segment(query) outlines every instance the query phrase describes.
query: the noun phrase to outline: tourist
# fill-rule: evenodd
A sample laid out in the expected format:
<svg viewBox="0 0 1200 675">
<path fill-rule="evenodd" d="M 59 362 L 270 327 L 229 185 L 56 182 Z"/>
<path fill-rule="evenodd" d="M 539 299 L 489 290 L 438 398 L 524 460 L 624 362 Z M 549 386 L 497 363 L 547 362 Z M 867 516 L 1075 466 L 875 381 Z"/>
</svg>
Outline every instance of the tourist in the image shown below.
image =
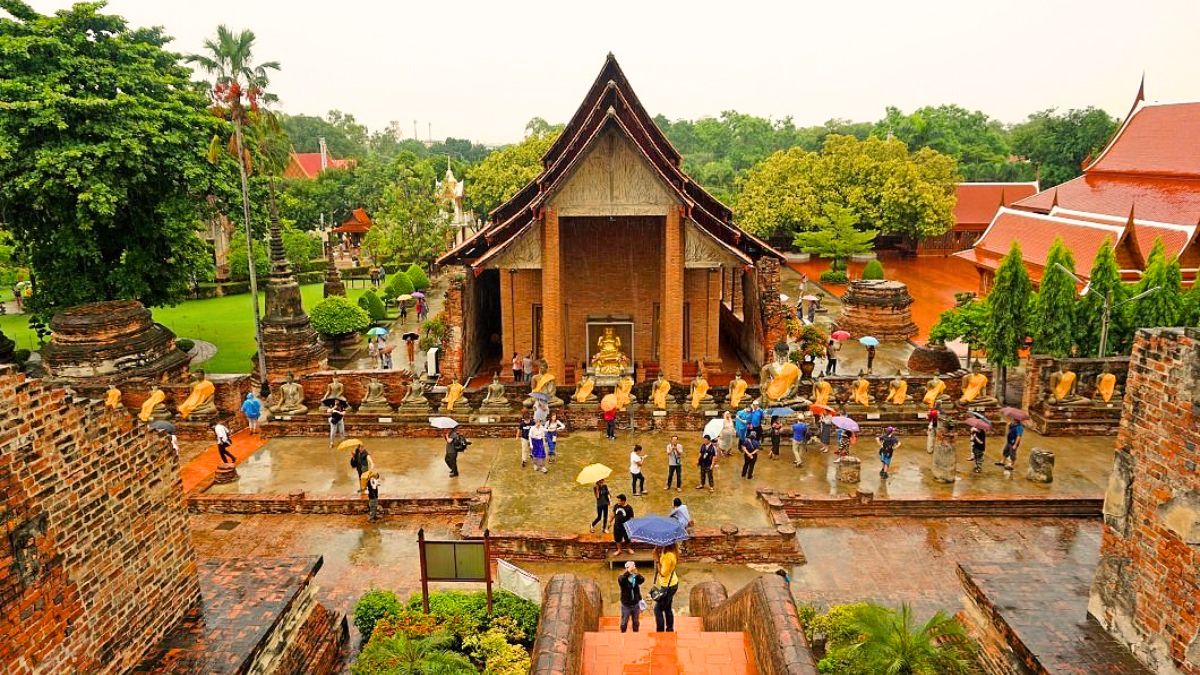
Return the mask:
<svg viewBox="0 0 1200 675">
<path fill-rule="evenodd" d="M 817 309 L 818 301 L 810 301 L 809 303 L 807 317 L 810 325 L 815 323 L 815 314 Z"/>
<path fill-rule="evenodd" d="M 608 515 L 608 509 L 610 505 L 610 494 L 609 489 L 604 479 L 599 479 L 594 484 L 593 488 L 596 510 L 596 515 L 589 528 L 589 532 L 594 532 L 594 528 L 597 523 L 602 524 L 602 533 L 607 533 Z"/>
<path fill-rule="evenodd" d="M 716 464 L 718 451 L 716 446 L 710 437 L 705 435 L 699 450 L 697 463 L 700 476 L 700 482 L 696 489 L 704 489 L 706 482 L 710 491 L 714 490 L 713 471 Z"/>
<path fill-rule="evenodd" d="M 837 428 L 838 440 L 838 447 L 837 454 L 839 460 L 850 454 L 850 446 L 857 441 L 856 435 L 847 430 Z"/>
<path fill-rule="evenodd" d="M 731 455 L 735 444 L 735 439 L 737 436 L 737 432 L 732 414 L 728 411 L 723 412 L 723 425 L 717 439 L 717 446 L 721 453 L 727 456 Z"/>
<path fill-rule="evenodd" d="M 800 273 L 800 295 L 802 296 L 806 295 L 808 290 L 808 284 L 809 282 L 807 273 Z M 798 302 L 803 303 L 803 298 Z"/>
<path fill-rule="evenodd" d="M 624 566 L 624 571 L 618 578 L 621 610 L 620 629 L 622 633 L 626 632 L 630 619 L 632 619 L 632 632 L 638 632 L 640 625 L 639 620 L 641 611 L 645 608 L 645 604 L 641 597 L 640 586 L 645 580 L 643 575 L 637 573 L 636 563 L 632 561 L 627 561 Z"/>
<path fill-rule="evenodd" d="M 228 450 L 232 443 L 230 431 L 223 423 L 218 422 L 212 427 L 216 438 L 219 456 L 222 463 L 236 464 L 236 457 Z"/>
<path fill-rule="evenodd" d="M 796 421 L 792 426 L 792 449 L 795 467 L 803 467 L 808 441 L 808 437 L 809 429 L 808 425 L 804 420 L 803 414 L 799 414 Z"/>
<path fill-rule="evenodd" d="M 545 401 L 539 399 L 535 399 L 533 405 L 533 417 L 534 421 L 544 424 L 547 422 L 550 412 L 549 404 Z"/>
<path fill-rule="evenodd" d="M 750 406 L 748 403 L 743 410 L 738 411 L 735 417 L 734 424 L 739 446 L 745 439 L 750 426 Z"/>
<path fill-rule="evenodd" d="M 368 354 L 372 362 L 372 367 L 379 368 L 379 348 L 376 339 L 372 337 L 368 342 Z"/>
<path fill-rule="evenodd" d="M 641 444 L 635 444 L 630 454 L 629 461 L 629 469 L 631 476 L 631 491 L 633 496 L 642 496 L 646 494 L 645 485 L 645 477 L 642 471 L 642 467 L 644 460 Z"/>
<path fill-rule="evenodd" d="M 678 589 L 679 579 L 677 572 L 678 556 L 678 547 L 676 543 L 666 547 L 656 547 L 654 555 L 655 559 L 656 579 L 655 585 L 660 589 L 655 601 L 655 609 L 656 631 L 661 632 L 673 632 L 674 619 L 673 608 L 673 599 Z"/>
<path fill-rule="evenodd" d="M 408 312 L 407 305 L 406 301 L 402 300 L 398 301 L 399 307 L 399 317 L 402 324 L 406 321 Z"/>
<path fill-rule="evenodd" d="M 996 464 L 1002 466 L 1007 470 L 1013 470 L 1017 457 L 1017 452 L 1021 444 L 1024 431 L 1023 425 L 1020 420 L 1012 419 L 1009 424 L 1006 439 L 1006 443 L 1003 450 L 1003 461 Z"/>
<path fill-rule="evenodd" d="M 534 366 L 532 356 L 532 352 L 528 352 L 523 358 L 521 364 L 524 382 L 529 383 L 532 379 Z"/>
<path fill-rule="evenodd" d="M 754 467 L 757 459 L 757 455 L 760 449 L 760 444 L 756 433 L 752 429 L 740 446 L 743 456 L 743 467 L 741 472 L 741 476 L 746 479 L 752 479 Z"/>
<path fill-rule="evenodd" d="M 822 411 L 818 424 L 819 428 L 819 435 L 822 453 L 828 453 L 832 434 L 834 427 L 832 423 L 832 416 L 829 410 Z"/>
<path fill-rule="evenodd" d="M 616 439 L 615 433 L 617 410 L 614 406 L 614 409 L 602 411 L 602 417 L 605 423 L 606 438 L 611 441 L 615 441 Z"/>
<path fill-rule="evenodd" d="M 690 528 L 694 525 L 690 512 L 687 506 L 683 503 L 681 498 L 677 497 L 673 499 L 673 509 L 668 516 L 680 522 L 685 529 Z"/>
<path fill-rule="evenodd" d="M 522 366 L 522 361 L 517 352 L 514 352 L 511 360 L 511 367 L 514 381 L 519 383 L 524 381 Z"/>
<path fill-rule="evenodd" d="M 670 490 L 672 479 L 674 476 L 677 492 L 681 492 L 682 476 L 682 458 L 684 449 L 679 440 L 677 435 L 673 435 L 666 447 L 668 467 L 668 473 L 665 490 Z"/>
<path fill-rule="evenodd" d="M 613 508 L 613 537 L 617 547 L 616 555 L 620 556 L 623 550 L 623 546 L 628 545 L 628 550 L 631 555 L 633 551 L 630 538 L 625 528 L 625 523 L 634 518 L 634 511 L 631 504 L 628 503 L 626 495 L 622 494 L 618 494 L 616 500 L 616 504 Z"/>
<path fill-rule="evenodd" d="M 417 342 L 416 333 L 410 333 L 404 338 L 406 345 L 406 349 L 407 361 L 411 369 L 413 369 L 415 362 L 415 347 Z"/>
<path fill-rule="evenodd" d="M 529 430 L 529 437 L 533 467 L 534 472 L 548 473 L 545 465 L 546 459 L 546 449 L 545 445 L 546 429 L 543 422 L 535 419 L 533 427 Z"/>
<path fill-rule="evenodd" d="M 394 350 L 394 345 L 386 342 L 386 338 L 380 340 L 380 350 L 381 369 L 391 370 L 393 366 L 392 353 Z"/>
<path fill-rule="evenodd" d="M 178 457 L 180 450 L 179 442 L 177 436 L 173 432 L 168 435 L 169 439 L 169 443 L 176 457 Z"/>
<path fill-rule="evenodd" d="M 365 486 L 365 480 L 364 475 L 369 475 L 373 467 L 373 460 L 364 446 L 360 445 L 355 447 L 350 459 L 350 464 L 356 471 L 356 483 L 360 495 L 363 491 Z"/>
<path fill-rule="evenodd" d="M 749 423 L 750 429 L 754 431 L 760 442 L 763 437 L 763 420 L 765 416 L 765 411 L 760 407 L 759 402 L 756 400 L 751 403 L 751 407 L 749 417 Z"/>
<path fill-rule="evenodd" d="M 520 446 L 521 467 L 524 468 L 527 464 L 530 454 L 530 441 L 529 434 L 534 424 L 531 419 L 528 411 L 524 411 L 518 427 L 518 435 Z"/>
<path fill-rule="evenodd" d="M 986 433 L 983 429 L 973 427 L 970 432 L 969 438 L 971 447 L 972 459 L 974 465 L 974 473 L 982 473 L 982 468 L 986 446 Z"/>
<path fill-rule="evenodd" d="M 771 451 L 769 457 L 772 460 L 778 459 L 780 452 L 780 446 L 783 428 L 778 416 L 774 415 L 771 418 L 771 423 L 769 429 L 769 435 L 771 443 Z"/>
<path fill-rule="evenodd" d="M 889 476 L 889 471 L 894 452 L 900 446 L 900 441 L 896 434 L 896 429 L 892 426 L 888 426 L 883 435 L 877 437 L 877 441 L 879 445 L 879 455 L 881 463 L 881 467 L 880 476 L 886 480 Z"/>
<path fill-rule="evenodd" d="M 825 370 L 825 375 L 835 375 L 837 371 L 838 352 L 841 346 L 839 341 L 831 338 L 827 341 L 825 352 L 827 362 Z"/>
<path fill-rule="evenodd" d="M 368 498 L 368 504 L 369 522 L 374 522 L 378 519 L 377 515 L 379 492 L 379 488 L 381 481 L 378 473 L 372 471 L 368 473 L 369 478 L 366 482 L 366 487 Z"/>
<path fill-rule="evenodd" d="M 867 345 L 866 350 L 866 356 L 867 360 L 866 369 L 868 373 L 872 373 L 873 364 L 876 354 L 876 347 L 873 345 Z"/>
<path fill-rule="evenodd" d="M 332 448 L 337 437 L 346 438 L 345 424 L 344 419 L 347 405 L 346 402 L 340 399 L 335 399 L 329 407 L 329 415 L 328 419 L 329 429 L 329 444 Z"/>
<path fill-rule="evenodd" d="M 940 407 L 941 403 L 935 403 L 933 408 L 928 412 L 927 417 L 928 422 L 927 429 L 927 453 L 932 454 L 933 452 L 939 420 L 941 412 Z"/>
<path fill-rule="evenodd" d="M 446 443 L 444 460 L 450 471 L 449 477 L 459 477 L 458 466 L 458 454 L 465 451 L 471 443 L 455 429 L 447 429 L 444 436 Z"/>
<path fill-rule="evenodd" d="M 557 439 L 558 433 L 566 428 L 565 424 L 558 419 L 556 413 L 551 413 L 545 428 L 545 438 L 548 460 L 551 464 L 555 461 L 556 455 Z"/>
<path fill-rule="evenodd" d="M 246 417 L 249 431 L 252 435 L 260 433 L 258 424 L 262 411 L 262 403 L 253 392 L 247 392 L 245 399 L 241 407 L 242 414 Z"/>
</svg>

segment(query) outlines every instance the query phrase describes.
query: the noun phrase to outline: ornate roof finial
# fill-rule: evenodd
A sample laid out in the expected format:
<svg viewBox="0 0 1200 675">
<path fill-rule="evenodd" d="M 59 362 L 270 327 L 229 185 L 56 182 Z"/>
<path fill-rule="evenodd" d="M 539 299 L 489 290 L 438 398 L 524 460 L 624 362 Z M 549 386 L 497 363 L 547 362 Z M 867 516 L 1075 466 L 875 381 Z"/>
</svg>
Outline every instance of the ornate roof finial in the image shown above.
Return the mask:
<svg viewBox="0 0 1200 675">
<path fill-rule="evenodd" d="M 1002 209 L 1007 206 L 1006 199 L 1005 190 L 1002 186 L 1000 194 L 1000 201 L 999 205 Z"/>
<path fill-rule="evenodd" d="M 1059 206 L 1058 197 L 1058 191 L 1057 187 L 1055 187 L 1052 196 L 1051 211 Z"/>
</svg>

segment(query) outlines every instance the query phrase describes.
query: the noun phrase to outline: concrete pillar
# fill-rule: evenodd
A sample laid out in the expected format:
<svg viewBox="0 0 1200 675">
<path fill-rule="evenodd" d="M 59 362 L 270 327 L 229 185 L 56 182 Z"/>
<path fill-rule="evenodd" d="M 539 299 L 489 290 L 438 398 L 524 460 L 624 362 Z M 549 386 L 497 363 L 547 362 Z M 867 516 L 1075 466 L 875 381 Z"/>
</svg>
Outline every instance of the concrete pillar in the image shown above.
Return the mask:
<svg viewBox="0 0 1200 675">
<path fill-rule="evenodd" d="M 563 317 L 561 262 L 561 247 L 559 221 L 556 208 L 545 208 L 543 219 L 542 241 L 543 245 L 542 258 L 542 354 L 550 369 L 561 383 L 564 377 Z"/>
<path fill-rule="evenodd" d="M 957 479 L 956 464 L 956 455 L 953 441 L 954 437 L 951 433 L 947 432 L 945 424 L 939 424 L 935 440 L 931 463 L 931 469 L 934 480 L 943 483 L 952 483 Z"/>
<path fill-rule="evenodd" d="M 665 217 L 661 324 L 660 365 L 664 377 L 669 381 L 682 382 L 683 340 L 684 269 L 683 226 L 680 207 L 671 207 Z"/>
</svg>

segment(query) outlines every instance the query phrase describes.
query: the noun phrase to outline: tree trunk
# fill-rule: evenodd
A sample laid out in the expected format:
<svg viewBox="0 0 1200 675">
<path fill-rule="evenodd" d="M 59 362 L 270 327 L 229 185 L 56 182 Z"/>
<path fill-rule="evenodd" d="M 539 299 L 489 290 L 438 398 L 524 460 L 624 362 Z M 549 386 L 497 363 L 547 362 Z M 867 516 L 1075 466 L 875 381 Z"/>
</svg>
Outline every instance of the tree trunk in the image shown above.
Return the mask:
<svg viewBox="0 0 1200 675">
<path fill-rule="evenodd" d="M 254 262 L 253 239 L 250 218 L 250 210 L 248 178 L 245 162 L 245 151 L 243 141 L 241 121 L 237 110 L 234 110 L 235 140 L 238 157 L 242 196 L 244 223 L 244 234 L 247 242 L 249 283 L 252 300 L 259 368 L 260 386 L 264 392 L 267 388 L 267 372 L 255 266 Z"/>
</svg>

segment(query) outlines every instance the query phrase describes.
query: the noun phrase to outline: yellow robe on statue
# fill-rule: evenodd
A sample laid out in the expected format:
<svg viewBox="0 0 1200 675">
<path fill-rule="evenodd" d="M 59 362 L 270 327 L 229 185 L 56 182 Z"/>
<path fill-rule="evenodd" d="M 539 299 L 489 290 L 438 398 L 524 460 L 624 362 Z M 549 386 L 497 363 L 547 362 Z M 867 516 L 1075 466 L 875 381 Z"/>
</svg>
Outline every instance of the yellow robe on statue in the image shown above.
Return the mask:
<svg viewBox="0 0 1200 675">
<path fill-rule="evenodd" d="M 591 395 L 594 387 L 594 381 L 590 376 L 581 383 L 573 397 L 576 402 L 581 403 L 586 402 Z"/>
<path fill-rule="evenodd" d="M 794 364 L 789 362 L 784 364 L 780 367 L 777 375 L 772 379 L 767 388 L 766 392 L 768 401 L 778 401 L 793 387 L 800 374 L 800 369 Z"/>
<path fill-rule="evenodd" d="M 907 398 L 907 388 L 908 384 L 906 380 L 901 379 L 899 384 L 888 397 L 888 402 L 895 405 L 901 405 L 905 403 Z"/>
<path fill-rule="evenodd" d="M 855 382 L 852 392 L 852 401 L 857 404 L 866 406 L 871 404 L 871 397 L 869 393 L 870 386 L 870 382 L 864 379 L 860 379 Z"/>
<path fill-rule="evenodd" d="M 667 399 L 670 389 L 670 382 L 664 379 L 659 381 L 655 384 L 652 396 L 656 408 L 662 410 L 666 408 L 667 404 Z"/>
<path fill-rule="evenodd" d="M 973 401 L 980 396 L 987 384 L 988 380 L 987 376 L 982 373 L 973 373 L 967 377 L 962 396 L 960 400 L 967 402 Z"/>
<path fill-rule="evenodd" d="M 542 374 L 534 377 L 532 383 L 532 392 L 543 392 L 544 387 L 555 379 L 553 373 L 548 371 L 548 372 Z"/>
<path fill-rule="evenodd" d="M 146 422 L 150 421 L 152 415 L 155 408 L 165 400 L 165 393 L 161 390 L 154 390 L 142 405 L 138 416 L 141 421 Z"/>
<path fill-rule="evenodd" d="M 1097 380 L 1097 392 L 1103 402 L 1108 403 L 1114 395 L 1117 378 L 1113 373 L 1102 373 Z"/>
<path fill-rule="evenodd" d="M 936 384 L 932 387 L 927 388 L 922 400 L 925 405 L 931 408 L 935 405 L 938 399 L 943 393 L 946 387 L 945 382 L 938 380 Z"/>
<path fill-rule="evenodd" d="M 691 408 L 695 410 L 699 409 L 700 404 L 707 394 L 709 387 L 706 379 L 700 379 L 695 382 L 691 397 Z"/>
<path fill-rule="evenodd" d="M 121 407 L 122 397 L 122 392 L 118 389 L 114 387 L 109 389 L 106 394 L 105 405 L 108 408 L 113 409 Z"/>
<path fill-rule="evenodd" d="M 633 378 L 626 376 L 619 381 L 614 391 L 617 399 L 619 409 L 623 410 L 631 403 L 631 391 L 633 384 Z"/>
<path fill-rule="evenodd" d="M 215 392 L 215 387 L 211 381 L 205 379 L 197 382 L 193 385 L 191 392 L 185 401 L 178 406 L 178 411 L 184 419 L 188 418 L 194 410 L 210 402 Z"/>
<path fill-rule="evenodd" d="M 828 407 L 828 402 L 832 392 L 832 386 L 827 381 L 822 380 L 813 385 L 813 390 L 814 404 Z"/>
<path fill-rule="evenodd" d="M 748 385 L 743 379 L 736 379 L 731 383 L 729 393 L 728 402 L 730 407 L 736 409 L 739 405 L 741 400 L 744 396 Z"/>
<path fill-rule="evenodd" d="M 464 387 L 460 382 L 453 382 L 448 388 L 446 396 L 443 402 L 446 411 L 452 412 L 456 403 L 461 399 Z"/>
<path fill-rule="evenodd" d="M 1070 395 L 1073 386 L 1076 380 L 1076 374 L 1072 371 L 1067 370 L 1063 373 L 1054 392 L 1056 400 L 1061 401 Z"/>
</svg>

